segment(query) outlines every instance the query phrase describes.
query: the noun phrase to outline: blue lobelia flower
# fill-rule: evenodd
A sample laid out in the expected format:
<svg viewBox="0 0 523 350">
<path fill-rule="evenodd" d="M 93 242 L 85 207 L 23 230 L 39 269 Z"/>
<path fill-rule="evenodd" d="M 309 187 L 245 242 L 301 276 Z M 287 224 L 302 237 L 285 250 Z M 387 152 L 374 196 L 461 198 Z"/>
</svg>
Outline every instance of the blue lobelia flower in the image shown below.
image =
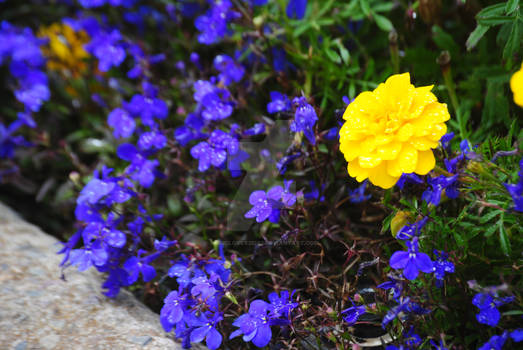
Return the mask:
<svg viewBox="0 0 523 350">
<path fill-rule="evenodd" d="M 133 133 L 135 129 L 136 125 L 134 120 L 125 109 L 120 108 L 116 108 L 111 111 L 108 117 L 107 124 L 114 129 L 113 134 L 114 138 L 123 138 L 130 137 Z"/>
<path fill-rule="evenodd" d="M 400 178 L 396 184 L 401 190 L 404 188 L 405 184 L 410 183 L 422 184 L 425 182 L 419 176 L 414 173 L 403 173 Z"/>
<path fill-rule="evenodd" d="M 150 265 L 150 262 L 159 256 L 157 253 L 148 256 L 142 257 L 142 255 L 147 251 L 139 249 L 138 252 L 138 256 L 133 256 L 126 260 L 123 265 L 124 269 L 128 272 L 129 276 L 128 283 L 131 284 L 137 281 L 140 273 L 142 275 L 144 282 L 148 282 L 152 280 L 156 275 L 156 271 L 154 267 Z"/>
<path fill-rule="evenodd" d="M 287 155 L 283 157 L 277 162 L 276 166 L 280 174 L 282 175 L 286 172 L 289 165 L 296 159 L 300 158 L 303 154 L 299 152 L 298 153 Z"/>
<path fill-rule="evenodd" d="M 19 135 L 13 135 L 13 133 L 19 129 L 22 125 L 22 121 L 17 120 L 8 125 L 7 128 L 0 122 L 0 158 L 13 158 L 15 149 L 20 146 L 27 146 L 31 145 L 23 136 Z"/>
<path fill-rule="evenodd" d="M 137 94 L 132 97 L 129 103 L 126 103 L 125 106 L 126 110 L 134 116 L 139 116 L 143 124 L 147 126 L 152 127 L 156 125 L 154 118 L 162 120 L 166 118 L 168 114 L 168 107 L 164 100 L 158 98 L 154 95 L 150 96 L 142 95 Z"/>
<path fill-rule="evenodd" d="M 215 86 L 212 81 L 198 80 L 193 85 L 195 92 L 193 96 L 194 99 L 202 110 L 200 115 L 207 121 L 211 121 L 222 120 L 229 117 L 233 111 L 233 104 L 230 99 L 230 94 L 228 90 Z"/>
<path fill-rule="evenodd" d="M 270 318 L 278 318 L 282 317 L 289 320 L 291 311 L 299 305 L 297 302 L 292 301 L 294 295 L 296 291 L 294 290 L 290 295 L 288 291 L 285 290 L 281 292 L 279 297 L 277 292 L 273 292 L 268 295 L 268 299 L 270 303 Z"/>
<path fill-rule="evenodd" d="M 245 215 L 246 218 L 256 218 L 256 221 L 260 223 L 266 220 L 274 223 L 278 223 L 280 216 L 280 211 L 283 207 L 281 200 L 283 189 L 281 186 L 274 186 L 266 192 L 260 190 L 252 192 L 249 198 L 249 202 L 253 207 Z"/>
<path fill-rule="evenodd" d="M 518 328 L 520 329 L 516 329 L 510 333 L 510 337 L 516 342 L 520 342 L 523 341 L 523 328 Z"/>
<path fill-rule="evenodd" d="M 448 177 L 441 175 L 435 178 L 428 177 L 427 182 L 432 188 L 424 191 L 422 195 L 422 199 L 426 201 L 428 204 L 432 204 L 436 206 L 440 204 L 441 196 L 444 189 L 447 197 L 453 199 L 459 197 L 459 192 L 457 188 L 458 184 L 458 174 Z"/>
<path fill-rule="evenodd" d="M 231 339 L 243 334 L 243 340 L 246 342 L 252 341 L 254 345 L 261 348 L 265 346 L 270 342 L 272 335 L 268 313 L 271 309 L 270 304 L 262 300 L 255 300 L 251 302 L 248 313 L 239 316 L 233 323 L 233 325 L 239 328 L 230 335 L 230 339 Z"/>
<path fill-rule="evenodd" d="M 236 154 L 231 155 L 228 159 L 228 168 L 232 178 L 241 176 L 242 172 L 242 169 L 241 164 L 250 158 L 249 154 L 243 150 L 239 150 Z"/>
<path fill-rule="evenodd" d="M 377 286 L 377 287 L 382 289 L 389 290 L 390 289 L 393 293 L 393 299 L 397 301 L 398 301 L 401 294 L 403 290 L 403 286 L 400 280 L 398 280 L 392 277 L 389 277 L 390 281 L 385 282 Z"/>
<path fill-rule="evenodd" d="M 353 190 L 348 190 L 349 197 L 349 201 L 352 203 L 360 203 L 365 201 L 371 198 L 371 195 L 365 195 L 365 190 L 368 182 L 366 179 L 360 186 Z"/>
<path fill-rule="evenodd" d="M 204 125 L 203 119 L 196 113 L 189 113 L 186 118 L 183 126 L 179 127 L 175 129 L 174 136 L 177 141 L 183 146 L 187 144 L 191 141 L 205 138 L 208 136 L 200 131 Z"/>
<path fill-rule="evenodd" d="M 160 241 L 156 239 L 155 238 L 154 244 L 155 250 L 159 252 L 163 252 L 167 250 L 172 246 L 176 244 L 177 244 L 177 240 L 170 240 L 165 236 L 164 235 Z"/>
<path fill-rule="evenodd" d="M 419 251 L 418 238 L 414 237 L 411 241 L 407 241 L 406 244 L 408 248 L 408 251 L 398 251 L 393 254 L 390 259 L 390 266 L 395 269 L 404 269 L 403 274 L 407 279 L 414 280 L 418 275 L 419 271 L 430 273 L 433 271 L 433 263 L 428 255 Z"/>
<path fill-rule="evenodd" d="M 191 148 L 191 156 L 199 161 L 198 170 L 201 172 L 207 171 L 211 166 L 213 166 L 222 170 L 226 163 L 227 155 L 232 156 L 238 153 L 239 149 L 239 143 L 237 138 L 221 130 L 214 130 L 207 141 L 203 141 Z"/>
<path fill-rule="evenodd" d="M 415 349 L 419 347 L 420 344 L 421 346 L 422 341 L 421 337 L 417 334 L 415 332 L 413 327 L 411 326 L 408 331 L 403 334 L 405 341 L 405 345 L 409 348 Z"/>
<path fill-rule="evenodd" d="M 279 92 L 275 91 L 271 91 L 270 93 L 270 97 L 271 101 L 267 105 L 267 111 L 271 114 L 280 112 L 289 111 L 291 110 L 291 102 L 289 98 L 285 95 Z"/>
<path fill-rule="evenodd" d="M 396 238 L 403 240 L 408 240 L 419 236 L 421 232 L 421 229 L 424 227 L 428 220 L 428 217 L 424 217 L 424 218 L 417 222 L 403 226 L 396 234 Z"/>
<path fill-rule="evenodd" d="M 361 315 L 365 314 L 366 310 L 365 306 L 354 306 L 354 304 L 351 300 L 353 306 L 341 311 L 342 316 L 344 320 L 348 323 L 349 326 L 355 324 Z"/>
<path fill-rule="evenodd" d="M 473 297 L 472 304 L 476 306 L 480 309 L 479 313 L 475 316 L 478 322 L 484 324 L 494 327 L 498 324 L 501 314 L 497 308 L 505 304 L 513 301 L 515 297 L 499 298 L 495 298 L 489 293 L 478 293 Z"/>
<path fill-rule="evenodd" d="M 236 62 L 228 55 L 223 54 L 216 56 L 213 62 L 214 68 L 220 72 L 218 77 L 220 82 L 221 82 L 226 86 L 230 85 L 233 82 L 239 82 L 242 78 L 245 72 L 244 67 L 240 64 Z"/>
<path fill-rule="evenodd" d="M 512 198 L 514 202 L 514 210 L 521 212 L 523 212 L 523 157 L 519 163 L 520 169 L 518 173 L 519 177 L 519 180 L 517 184 L 512 184 L 504 183 L 504 185 L 507 190 Z"/>
<path fill-rule="evenodd" d="M 143 132 L 140 136 L 137 144 L 140 150 L 145 150 L 154 149 L 159 150 L 166 146 L 167 142 L 167 137 L 160 132 L 162 131 L 154 130 L 153 131 Z"/>
<path fill-rule="evenodd" d="M 314 145 L 315 143 L 315 137 L 313 128 L 318 118 L 314 109 L 307 101 L 304 97 L 295 97 L 292 102 L 296 107 L 295 117 L 290 126 L 291 131 L 296 132 L 303 132 L 309 141 Z"/>
<path fill-rule="evenodd" d="M 485 344 L 481 346 L 478 350 L 501 350 L 509 336 L 508 331 L 504 331 L 501 335 L 495 335 L 490 338 Z"/>
<path fill-rule="evenodd" d="M 117 152 L 118 157 L 131 163 L 129 167 L 125 171 L 130 174 L 132 179 L 139 182 L 143 187 L 150 187 L 153 183 L 156 177 L 161 174 L 155 170 L 159 163 L 158 159 L 150 160 L 146 158 L 150 154 L 146 151 L 140 151 L 132 144 L 127 143 L 119 146 Z"/>
<path fill-rule="evenodd" d="M 241 16 L 238 12 L 232 10 L 232 4 L 230 0 L 209 0 L 211 7 L 205 14 L 198 17 L 195 21 L 195 27 L 201 32 L 198 36 L 198 41 L 203 44 L 209 45 L 220 41 L 224 36 L 228 34 L 227 24 L 230 21 Z"/>
<path fill-rule="evenodd" d="M 410 302 L 410 298 L 406 297 L 407 298 L 402 298 L 398 300 L 399 304 L 390 309 L 384 317 L 383 317 L 382 322 L 382 326 L 385 330 L 386 325 L 392 321 L 399 316 L 399 314 L 405 311 L 408 311 L 409 304 Z"/>
<path fill-rule="evenodd" d="M 222 340 L 222 335 L 218 332 L 216 328 L 218 324 L 223 318 L 222 314 L 217 312 L 213 314 L 210 312 L 206 312 L 197 316 L 193 316 L 190 320 L 190 324 L 193 329 L 190 334 L 190 343 L 197 343 L 201 342 L 206 338 L 206 344 L 209 349 L 214 350 L 218 348 L 221 344 Z"/>
<path fill-rule="evenodd" d="M 258 135 L 266 132 L 266 127 L 264 123 L 257 123 L 252 127 L 250 128 L 245 130 L 243 133 L 243 135 L 247 136 L 251 136 Z"/>
<path fill-rule="evenodd" d="M 178 291 L 171 291 L 164 300 L 164 305 L 160 312 L 160 320 L 163 327 L 166 332 L 170 332 L 174 326 L 176 324 L 181 321 L 184 315 L 184 311 L 190 306 L 190 301 L 187 294 L 183 292 L 181 286 Z"/>
<path fill-rule="evenodd" d="M 448 260 L 448 254 L 443 251 L 440 252 L 434 249 L 434 253 L 437 259 L 433 261 L 434 270 L 434 274 L 436 279 L 436 286 L 440 289 L 443 285 L 443 281 L 446 274 L 455 272 L 455 266 L 452 262 Z"/>
<path fill-rule="evenodd" d="M 307 0 L 289 0 L 286 10 L 287 17 L 290 18 L 295 18 L 299 20 L 303 18 L 305 14 L 307 5 Z"/>
<path fill-rule="evenodd" d="M 120 33 L 116 28 L 109 32 L 99 31 L 84 48 L 98 59 L 98 68 L 103 72 L 107 72 L 111 67 L 120 65 L 124 60 L 126 56 L 126 52 L 124 46 L 123 39 Z"/>
</svg>

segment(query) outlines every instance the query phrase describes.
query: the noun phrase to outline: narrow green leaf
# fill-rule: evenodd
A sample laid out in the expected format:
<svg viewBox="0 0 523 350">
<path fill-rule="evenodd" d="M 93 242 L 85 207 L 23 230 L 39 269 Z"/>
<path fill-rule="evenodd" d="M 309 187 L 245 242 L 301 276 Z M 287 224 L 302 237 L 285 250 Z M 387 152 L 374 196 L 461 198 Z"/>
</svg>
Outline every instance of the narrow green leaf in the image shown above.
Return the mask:
<svg viewBox="0 0 523 350">
<path fill-rule="evenodd" d="M 466 42 L 466 47 L 468 51 L 469 51 L 476 46 L 479 41 L 485 34 L 488 31 L 489 27 L 478 24 L 474 30 L 469 36 Z"/>
<path fill-rule="evenodd" d="M 512 310 L 504 312 L 501 314 L 504 316 L 506 316 L 523 315 L 523 311 L 519 310 Z"/>
<path fill-rule="evenodd" d="M 499 239 L 501 247 L 502 250 L 505 255 L 510 255 L 511 249 L 510 242 L 507 235 L 506 231 L 502 223 L 500 223 L 499 226 Z"/>
<path fill-rule="evenodd" d="M 511 32 L 503 51 L 503 58 L 506 59 L 519 50 L 520 45 L 522 40 L 519 28 L 519 21 L 514 21 Z"/>
<path fill-rule="evenodd" d="M 500 214 L 503 211 L 499 210 L 494 210 L 481 217 L 480 222 L 482 224 L 484 224 L 491 220 L 493 218 Z"/>
<path fill-rule="evenodd" d="M 476 16 L 476 18 L 492 16 L 496 15 L 500 15 L 504 12 L 505 8 L 505 3 L 503 2 L 501 3 L 495 4 L 487 7 L 481 10 Z"/>
<path fill-rule="evenodd" d="M 506 3 L 505 9 L 505 13 L 509 15 L 516 10 L 519 4 L 519 0 L 508 0 Z"/>
<path fill-rule="evenodd" d="M 387 32 L 388 32 L 392 31 L 394 27 L 393 26 L 392 22 L 387 18 L 381 15 L 377 14 L 373 14 L 373 17 L 377 24 L 379 28 Z"/>
<path fill-rule="evenodd" d="M 492 26 L 499 25 L 512 22 L 516 19 L 517 19 L 515 15 L 511 15 L 513 16 L 492 16 L 488 17 L 478 18 L 477 23 L 483 25 L 488 26 Z"/>
<path fill-rule="evenodd" d="M 498 226 L 493 224 L 494 225 L 489 226 L 489 227 L 485 232 L 483 236 L 488 238 L 488 237 L 492 236 L 492 235 L 496 230 Z"/>
</svg>

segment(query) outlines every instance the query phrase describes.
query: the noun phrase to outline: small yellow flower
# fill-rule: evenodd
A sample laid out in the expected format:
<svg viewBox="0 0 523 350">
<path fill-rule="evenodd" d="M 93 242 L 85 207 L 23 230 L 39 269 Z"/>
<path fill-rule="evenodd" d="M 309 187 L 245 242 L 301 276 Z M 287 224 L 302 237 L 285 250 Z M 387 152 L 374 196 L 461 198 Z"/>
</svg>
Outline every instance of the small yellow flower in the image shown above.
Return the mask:
<svg viewBox="0 0 523 350">
<path fill-rule="evenodd" d="M 510 86 L 513 93 L 514 102 L 518 105 L 522 107 L 523 107 L 523 61 L 520 70 L 515 73 L 514 74 L 511 78 L 510 82 Z"/>
<path fill-rule="evenodd" d="M 47 65 L 48 69 L 70 73 L 74 76 L 77 77 L 83 73 L 87 67 L 85 60 L 89 55 L 83 46 L 89 41 L 88 35 L 83 31 L 74 32 L 74 29 L 67 25 L 59 23 L 54 23 L 47 27 L 41 27 L 38 34 L 39 37 L 44 37 L 49 39 L 48 45 L 42 48 L 44 55 L 48 58 Z"/>
<path fill-rule="evenodd" d="M 345 122 L 340 131 L 340 149 L 348 163 L 348 174 L 360 182 L 368 178 L 375 185 L 386 189 L 393 187 L 403 173 L 415 173 L 424 175 L 434 168 L 435 160 L 432 149 L 438 147 L 438 142 L 447 130 L 445 123 L 450 117 L 446 104 L 438 102 L 431 90 L 433 86 L 415 87 L 411 84 L 409 72 L 391 76 L 373 91 L 362 92 L 347 108 L 343 116 Z"/>
</svg>

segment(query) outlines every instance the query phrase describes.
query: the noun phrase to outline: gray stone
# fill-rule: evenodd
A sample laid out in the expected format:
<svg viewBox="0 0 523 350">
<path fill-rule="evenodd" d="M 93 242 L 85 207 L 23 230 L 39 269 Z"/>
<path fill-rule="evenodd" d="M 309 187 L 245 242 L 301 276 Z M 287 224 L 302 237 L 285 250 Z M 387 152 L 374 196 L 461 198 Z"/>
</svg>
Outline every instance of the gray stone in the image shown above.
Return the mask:
<svg viewBox="0 0 523 350">
<path fill-rule="evenodd" d="M 54 349 L 58 344 L 60 340 L 60 336 L 56 334 L 49 334 L 49 335 L 42 337 L 39 342 L 44 348 L 49 349 Z"/>
<path fill-rule="evenodd" d="M 23 221 L 12 211 L 0 203 L 0 349 L 28 350 L 33 349 L 101 349 L 116 350 L 151 349 L 158 350 L 163 349 L 176 350 L 182 347 L 172 339 L 172 334 L 165 333 L 159 321 L 159 316 L 137 301 L 130 292 L 122 290 L 118 298 L 108 299 L 101 292 L 102 277 L 94 268 L 80 273 L 74 267 L 62 271 L 59 265 L 63 257 L 56 254 L 59 244 L 55 238 L 47 235 L 34 226 Z M 194 349 L 205 349 L 195 345 Z M 61 279 L 63 271 L 66 280 Z"/>
<path fill-rule="evenodd" d="M 148 344 L 152 339 L 150 336 L 132 336 L 130 339 L 131 342 L 144 346 Z"/>
<path fill-rule="evenodd" d="M 26 350 L 27 346 L 27 342 L 26 341 L 22 341 L 18 343 L 12 348 L 15 350 Z"/>
</svg>

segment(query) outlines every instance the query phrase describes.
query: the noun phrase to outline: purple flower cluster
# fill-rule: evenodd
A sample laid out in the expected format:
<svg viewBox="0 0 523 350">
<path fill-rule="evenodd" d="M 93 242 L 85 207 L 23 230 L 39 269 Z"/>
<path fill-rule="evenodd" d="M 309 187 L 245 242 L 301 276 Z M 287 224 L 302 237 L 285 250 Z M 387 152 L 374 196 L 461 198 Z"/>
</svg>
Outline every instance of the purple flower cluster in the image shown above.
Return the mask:
<svg viewBox="0 0 523 350">
<path fill-rule="evenodd" d="M 37 125 L 30 114 L 39 111 L 43 103 L 50 99 L 50 93 L 47 76 L 43 71 L 45 60 L 39 48 L 45 41 L 34 36 L 31 28 L 17 28 L 4 20 L 0 25 L 0 65 L 8 65 L 11 76 L 16 82 L 15 84 L 7 84 L 15 86 L 14 94 L 16 99 L 24 105 L 24 111 L 18 113 L 18 118 L 9 125 L 0 124 L 0 158 L 12 158 L 15 147 L 31 145 L 23 137 L 13 134 L 24 125 L 33 128 Z"/>
<path fill-rule="evenodd" d="M 521 212 L 523 212 L 523 157 L 519 163 L 519 168 L 520 168 L 518 172 L 519 180 L 517 184 L 511 184 L 505 183 L 504 185 L 507 190 L 512 198 L 514 202 L 514 210 Z"/>
<path fill-rule="evenodd" d="M 278 223 L 281 215 L 281 210 L 285 208 L 292 207 L 295 203 L 297 198 L 295 194 L 290 192 L 290 187 L 293 181 L 291 180 L 284 180 L 284 187 L 278 185 L 273 187 L 266 192 L 259 190 L 252 192 L 249 198 L 249 203 L 253 206 L 244 216 L 247 218 L 256 218 L 256 222 L 260 223 L 266 220 L 268 220 L 273 223 Z"/>
<path fill-rule="evenodd" d="M 227 286 L 230 281 L 230 269 L 224 265 L 227 263 L 223 254 L 223 246 L 220 244 L 220 259 L 211 259 L 204 261 L 188 258 L 184 256 L 169 269 L 168 276 L 176 279 L 179 289 L 168 294 L 164 301 L 164 305 L 161 310 L 160 319 L 165 331 L 169 332 L 174 328 L 176 337 L 181 338 L 184 348 L 189 348 L 192 343 L 198 343 L 206 340 L 207 348 L 216 349 L 221 345 L 222 336 L 217 329 L 219 322 L 224 319 L 220 307 L 220 301 L 227 291 Z"/>
<path fill-rule="evenodd" d="M 303 132 L 309 141 L 314 145 L 316 141 L 313 128 L 318 119 L 316 112 L 313 106 L 310 105 L 305 97 L 295 97 L 291 102 L 287 96 L 276 91 L 272 91 L 270 94 L 271 102 L 268 103 L 267 110 L 270 114 L 281 112 L 287 112 L 291 110 L 293 105 L 295 108 L 294 120 L 291 122 L 290 127 L 291 131 L 296 132 Z"/>
<path fill-rule="evenodd" d="M 230 32 L 227 27 L 229 22 L 241 16 L 238 12 L 232 10 L 232 4 L 230 0 L 208 0 L 210 8 L 206 13 L 195 19 L 195 27 L 201 32 L 198 36 L 198 41 L 203 44 L 210 45 L 218 42 Z"/>
<path fill-rule="evenodd" d="M 271 326 L 285 326 L 291 323 L 291 313 L 299 304 L 292 301 L 295 290 L 289 295 L 289 291 L 282 291 L 279 296 L 275 291 L 268 295 L 269 303 L 263 300 L 258 299 L 251 302 L 249 308 L 248 312 L 238 317 L 232 324 L 239 328 L 230 335 L 230 339 L 243 335 L 243 342 L 251 342 L 257 347 L 261 348 L 266 346 L 270 341 L 272 337 Z"/>
<path fill-rule="evenodd" d="M 136 248 L 140 241 L 144 223 L 160 219 L 162 215 L 148 215 L 145 209 L 139 205 L 136 214 L 130 215 L 117 214 L 113 207 L 127 202 L 137 196 L 135 184 L 129 179 L 123 176 L 112 176 L 112 169 L 103 167 L 101 172 L 95 171 L 93 177 L 82 190 L 78 198 L 75 213 L 77 220 L 83 225 L 70 239 L 59 253 L 65 255 L 61 265 L 69 264 L 78 266 L 80 272 L 94 266 L 101 272 L 105 272 L 109 275 L 102 287 L 107 290 L 105 294 L 110 297 L 116 296 L 120 288 L 134 283 L 141 273 L 144 281 L 149 281 L 156 276 L 155 268 L 151 266 L 151 262 L 157 258 L 161 252 L 174 243 L 163 238 L 157 245 L 158 251 L 151 254 Z M 84 247 L 74 249 L 81 238 Z"/>
<path fill-rule="evenodd" d="M 511 302 L 516 299 L 513 297 L 498 298 L 489 293 L 477 293 L 474 297 L 471 303 L 480 309 L 480 310 L 476 317 L 477 321 L 480 323 L 495 327 L 498 323 L 500 319 L 501 315 L 498 309 L 498 307 Z"/>
</svg>

